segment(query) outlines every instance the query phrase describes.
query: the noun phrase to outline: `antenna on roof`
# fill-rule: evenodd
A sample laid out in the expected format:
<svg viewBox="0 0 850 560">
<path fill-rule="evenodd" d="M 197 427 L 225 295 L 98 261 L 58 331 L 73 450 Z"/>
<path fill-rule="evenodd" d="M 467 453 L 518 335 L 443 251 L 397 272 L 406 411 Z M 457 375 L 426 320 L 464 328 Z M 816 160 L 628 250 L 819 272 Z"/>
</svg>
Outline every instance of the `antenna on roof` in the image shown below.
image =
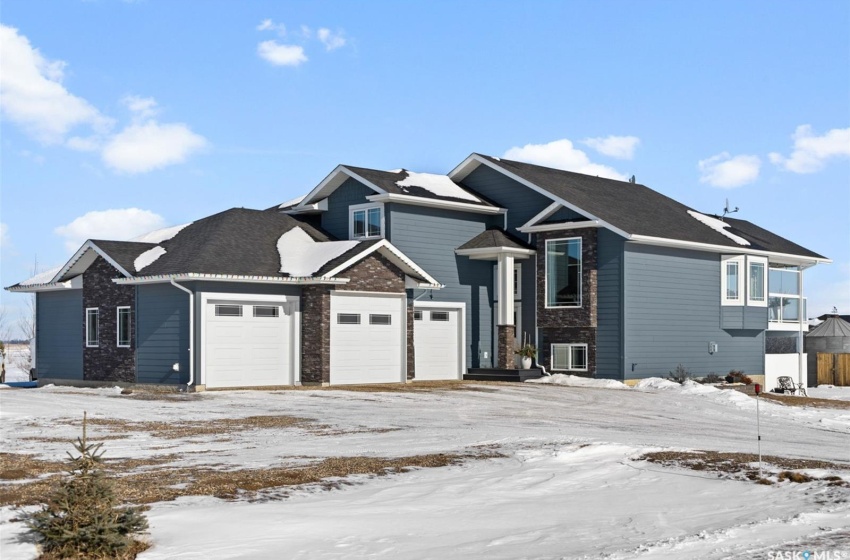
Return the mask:
<svg viewBox="0 0 850 560">
<path fill-rule="evenodd" d="M 728 198 L 727 197 L 722 217 L 721 219 L 726 218 L 724 217 L 728 214 L 735 213 L 739 211 L 739 209 L 737 206 L 733 209 L 730 209 L 729 202 Z"/>
<path fill-rule="evenodd" d="M 629 180 L 630 183 L 634 184 L 636 183 L 636 179 L 635 175 L 632 175 Z"/>
</svg>

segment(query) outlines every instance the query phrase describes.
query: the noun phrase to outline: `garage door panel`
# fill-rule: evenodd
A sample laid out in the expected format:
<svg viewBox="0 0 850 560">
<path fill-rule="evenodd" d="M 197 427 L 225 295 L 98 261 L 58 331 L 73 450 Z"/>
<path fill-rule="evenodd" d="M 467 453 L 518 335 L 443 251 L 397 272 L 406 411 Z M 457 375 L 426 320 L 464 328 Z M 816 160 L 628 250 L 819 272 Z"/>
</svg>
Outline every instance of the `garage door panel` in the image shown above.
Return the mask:
<svg viewBox="0 0 850 560">
<path fill-rule="evenodd" d="M 254 302 L 241 302 L 237 300 L 224 302 L 228 306 L 241 305 L 242 316 L 216 316 L 215 307 L 223 302 L 208 302 L 206 310 L 204 342 L 205 360 L 205 382 L 209 388 L 222 387 L 284 385 L 290 383 L 291 355 L 290 332 L 293 314 L 284 312 L 289 305 L 284 303 L 262 303 L 262 307 L 277 307 L 279 317 L 254 316 Z"/>
<path fill-rule="evenodd" d="M 402 337 L 406 314 L 406 300 L 402 297 L 388 297 L 361 295 L 332 295 L 331 300 L 331 330 L 330 383 L 337 384 L 398 382 L 403 380 L 402 356 L 404 347 Z M 342 318 L 351 320 L 355 314 L 359 320 L 358 324 L 340 323 L 340 314 L 346 315 Z M 389 324 L 371 324 L 370 315 L 381 315 L 377 320 L 384 323 L 389 316 Z"/>
<path fill-rule="evenodd" d="M 415 374 L 415 379 L 421 380 L 460 379 L 460 352 L 461 348 L 460 333 L 460 311 L 456 308 L 436 309 L 426 308 L 416 311 L 421 311 L 421 319 L 414 320 Z M 434 320 L 434 318 L 446 318 L 449 320 Z"/>
</svg>

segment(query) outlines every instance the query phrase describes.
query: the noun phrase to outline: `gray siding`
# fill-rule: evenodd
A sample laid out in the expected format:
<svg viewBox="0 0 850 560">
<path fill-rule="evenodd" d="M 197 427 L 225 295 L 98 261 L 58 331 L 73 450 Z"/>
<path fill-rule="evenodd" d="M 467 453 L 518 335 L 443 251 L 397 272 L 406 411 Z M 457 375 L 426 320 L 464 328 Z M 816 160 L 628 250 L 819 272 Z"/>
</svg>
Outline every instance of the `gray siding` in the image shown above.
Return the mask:
<svg viewBox="0 0 850 560">
<path fill-rule="evenodd" d="M 39 377 L 60 379 L 83 380 L 83 352 L 84 342 L 83 329 L 84 321 L 82 297 L 82 290 L 67 290 L 69 291 L 43 292 L 37 294 L 36 343 L 36 365 Z"/>
<path fill-rule="evenodd" d="M 188 382 L 189 362 L 189 296 L 184 292 L 168 284 L 138 285 L 136 294 L 137 342 L 137 382 L 144 383 L 180 384 Z M 175 373 L 172 368 L 174 363 L 179 363 L 180 371 Z"/>
<path fill-rule="evenodd" d="M 632 379 L 666 375 L 680 363 L 695 375 L 702 376 L 713 372 L 721 376 L 732 369 L 740 369 L 749 374 L 764 374 L 764 330 L 721 329 L 720 282 L 720 256 L 696 251 L 627 244 L 625 254 L 625 316 L 625 378 Z M 708 353 L 709 341 L 718 343 L 718 352 L 712 355 Z"/>
<path fill-rule="evenodd" d="M 768 321 L 768 311 L 767 307 L 742 306 L 721 306 L 721 327 L 724 329 L 766 330 Z"/>
<path fill-rule="evenodd" d="M 597 277 L 597 371 L 596 376 L 602 378 L 623 379 L 622 333 L 623 321 L 623 268 L 625 241 L 622 237 L 606 229 L 599 228 L 598 232 Z"/>
<path fill-rule="evenodd" d="M 377 193 L 354 179 L 348 179 L 328 197 L 328 210 L 322 214 L 322 228 L 329 233 L 339 239 L 349 239 L 349 205 L 369 203 L 365 196 L 371 196 Z M 388 228 L 389 224 L 387 222 L 384 227 Z"/>
<path fill-rule="evenodd" d="M 480 367 L 479 350 L 488 352 L 488 362 L 493 363 L 492 350 L 492 340 L 493 262 L 471 260 L 467 257 L 454 255 L 455 248 L 487 229 L 488 217 L 483 215 L 434 209 L 409 205 L 387 204 L 387 214 L 391 216 L 393 230 L 389 240 L 399 249 L 446 287 L 440 290 L 433 291 L 433 301 L 465 302 L 467 316 L 466 341 L 467 367 Z M 430 298 L 420 290 L 414 290 L 414 297 Z"/>
</svg>

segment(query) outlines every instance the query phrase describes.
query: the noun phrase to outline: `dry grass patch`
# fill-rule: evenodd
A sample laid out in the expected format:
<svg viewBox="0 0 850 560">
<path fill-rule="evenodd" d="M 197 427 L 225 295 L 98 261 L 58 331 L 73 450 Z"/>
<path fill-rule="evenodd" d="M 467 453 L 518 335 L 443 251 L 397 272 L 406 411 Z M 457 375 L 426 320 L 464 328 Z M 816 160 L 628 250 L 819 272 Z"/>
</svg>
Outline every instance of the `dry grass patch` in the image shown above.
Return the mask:
<svg viewBox="0 0 850 560">
<path fill-rule="evenodd" d="M 87 423 L 91 426 L 104 428 L 110 431 L 125 432 L 145 432 L 162 439 L 174 439 L 210 435 L 220 435 L 236 431 L 243 431 L 259 429 L 276 429 L 298 427 L 306 427 L 314 424 L 314 420 L 283 415 L 275 416 L 256 416 L 241 418 L 227 418 L 199 421 L 148 421 L 140 422 L 124 420 L 101 418 L 89 418 Z M 76 425 L 78 421 L 69 419 L 63 422 L 69 425 Z M 107 439 L 103 436 L 98 435 L 92 439 Z"/>
<path fill-rule="evenodd" d="M 245 497 L 252 499 L 261 499 L 264 490 L 318 483 L 322 488 L 334 488 L 346 483 L 345 478 L 354 475 L 381 476 L 406 471 L 412 468 L 429 468 L 453 465 L 469 460 L 499 457 L 498 453 L 484 449 L 464 454 L 431 454 L 394 458 L 348 457 L 333 457 L 305 466 L 279 465 L 261 469 L 219 470 L 209 466 L 186 468 L 159 468 L 117 476 L 122 472 L 148 463 L 139 459 L 134 465 L 127 462 L 106 463 L 105 470 L 116 477 L 115 489 L 120 501 L 140 504 L 173 500 L 182 496 L 202 495 L 230 499 Z M 0 486 L 0 505 L 31 505 L 39 503 L 49 493 L 59 474 L 48 478 L 27 483 Z M 65 463 L 56 463 L 59 471 L 66 468 Z"/>
<path fill-rule="evenodd" d="M 457 390 L 464 391 L 475 391 L 492 392 L 496 387 L 505 385 L 516 386 L 521 384 L 507 382 L 448 380 L 441 381 L 419 381 L 411 383 L 396 383 L 353 385 L 334 385 L 325 387 L 311 386 L 288 387 L 283 390 L 341 391 L 376 393 L 415 393 L 453 391 Z"/>
<path fill-rule="evenodd" d="M 728 453 L 712 451 L 683 452 L 675 451 L 663 451 L 645 454 L 638 459 L 668 466 L 682 467 L 697 471 L 710 471 L 731 479 L 755 481 L 762 484 L 772 484 L 769 480 L 761 478 L 758 469 L 751 466 L 758 462 L 758 456 L 750 453 Z M 850 488 L 850 485 L 838 476 L 830 476 L 820 479 L 792 471 L 807 469 L 823 469 L 843 471 L 850 471 L 850 464 L 819 460 L 799 459 L 766 455 L 761 457 L 765 472 L 769 472 L 772 466 L 783 470 L 776 475 L 779 482 L 786 480 L 797 482 L 826 481 L 831 486 L 842 486 Z"/>
<path fill-rule="evenodd" d="M 797 396 L 771 393 L 762 393 L 762 398 L 772 401 L 791 406 L 809 406 L 817 408 L 850 409 L 850 401 L 845 401 L 833 399 L 827 399 Z"/>
<path fill-rule="evenodd" d="M 18 480 L 35 478 L 45 474 L 55 473 L 65 470 L 66 466 L 65 462 L 50 461 L 38 459 L 31 455 L 26 455 L 10 453 L 0 453 L 0 480 Z"/>
</svg>

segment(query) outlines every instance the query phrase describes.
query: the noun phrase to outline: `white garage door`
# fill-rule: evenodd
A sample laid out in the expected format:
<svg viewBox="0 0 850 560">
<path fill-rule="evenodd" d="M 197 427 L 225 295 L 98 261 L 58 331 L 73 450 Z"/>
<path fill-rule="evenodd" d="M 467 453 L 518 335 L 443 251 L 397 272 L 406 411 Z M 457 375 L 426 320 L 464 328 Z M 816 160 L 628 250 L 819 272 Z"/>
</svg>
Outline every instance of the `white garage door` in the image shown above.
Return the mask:
<svg viewBox="0 0 850 560">
<path fill-rule="evenodd" d="M 278 302 L 210 301 L 206 303 L 204 331 L 204 362 L 205 383 L 208 388 L 286 385 L 291 384 L 292 345 L 291 340 L 292 316 L 292 304 Z"/>
<path fill-rule="evenodd" d="M 405 375 L 403 365 L 404 348 L 403 339 L 406 323 L 406 297 L 333 294 L 331 298 L 330 359 L 330 384 L 339 384 L 402 382 Z"/>
<path fill-rule="evenodd" d="M 460 365 L 460 313 L 458 309 L 423 308 L 414 310 L 415 380 L 461 379 Z"/>
</svg>

